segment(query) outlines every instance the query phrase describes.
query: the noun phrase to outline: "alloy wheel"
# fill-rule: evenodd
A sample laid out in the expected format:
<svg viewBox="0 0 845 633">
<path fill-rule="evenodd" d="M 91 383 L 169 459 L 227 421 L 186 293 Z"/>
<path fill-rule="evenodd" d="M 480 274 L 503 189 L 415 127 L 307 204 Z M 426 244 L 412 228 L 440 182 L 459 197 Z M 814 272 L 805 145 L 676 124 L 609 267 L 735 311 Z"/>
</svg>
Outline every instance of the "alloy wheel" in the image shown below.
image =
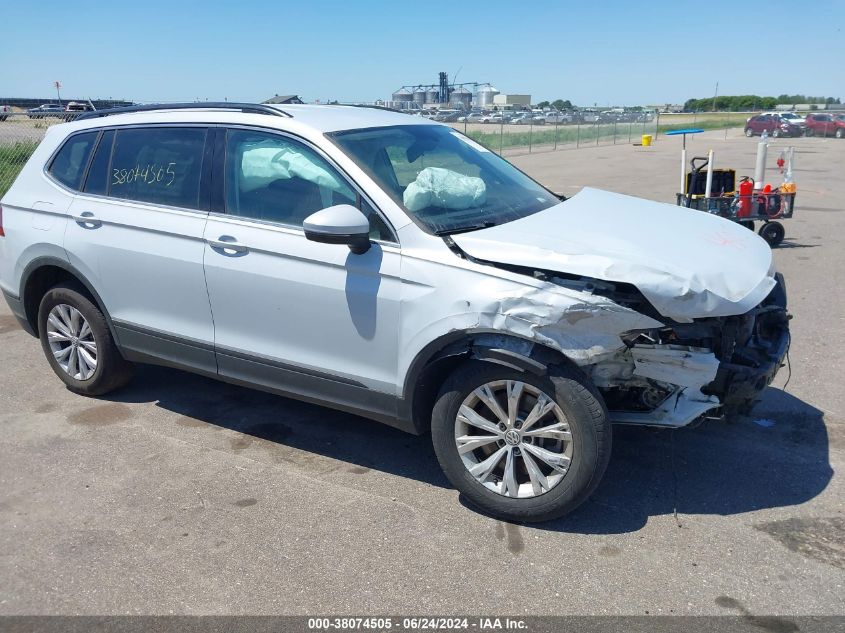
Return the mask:
<svg viewBox="0 0 845 633">
<path fill-rule="evenodd" d="M 95 373 L 97 366 L 97 346 L 91 327 L 80 311 L 74 307 L 66 304 L 58 304 L 51 309 L 47 319 L 47 339 L 51 350 L 58 365 L 73 379 L 82 381 L 90 379 Z"/>
<path fill-rule="evenodd" d="M 573 453 L 573 437 L 564 413 L 554 400 L 540 389 L 528 383 L 512 380 L 500 380 L 486 383 L 472 391 L 460 405 L 455 422 L 455 440 L 458 452 L 465 467 L 476 480 L 490 490 L 505 497 L 522 498 L 536 497 L 551 490 L 563 480 L 569 470 Z"/>
</svg>

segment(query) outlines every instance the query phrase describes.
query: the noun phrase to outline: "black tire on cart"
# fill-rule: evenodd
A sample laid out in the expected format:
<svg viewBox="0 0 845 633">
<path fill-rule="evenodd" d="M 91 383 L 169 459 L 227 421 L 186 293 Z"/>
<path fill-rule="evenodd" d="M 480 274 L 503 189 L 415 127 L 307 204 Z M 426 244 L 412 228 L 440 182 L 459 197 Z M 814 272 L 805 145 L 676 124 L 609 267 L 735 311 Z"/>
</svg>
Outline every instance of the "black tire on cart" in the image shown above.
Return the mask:
<svg viewBox="0 0 845 633">
<path fill-rule="evenodd" d="M 745 228 L 749 229 L 753 232 L 755 229 L 754 221 L 750 220 L 740 220 L 738 223 Z"/>
<path fill-rule="evenodd" d="M 759 235 L 773 248 L 781 244 L 785 236 L 785 230 L 781 222 L 773 221 L 771 222 L 767 222 L 759 229 Z"/>
</svg>

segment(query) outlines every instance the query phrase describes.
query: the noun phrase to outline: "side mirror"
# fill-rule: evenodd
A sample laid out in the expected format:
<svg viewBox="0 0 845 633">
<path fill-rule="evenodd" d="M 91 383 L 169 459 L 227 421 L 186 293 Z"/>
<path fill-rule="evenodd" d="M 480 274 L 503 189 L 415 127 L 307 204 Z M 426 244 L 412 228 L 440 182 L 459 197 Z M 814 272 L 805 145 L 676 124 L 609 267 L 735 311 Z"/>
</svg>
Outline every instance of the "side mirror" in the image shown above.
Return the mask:
<svg viewBox="0 0 845 633">
<path fill-rule="evenodd" d="M 369 233 L 370 229 L 368 218 L 358 209 L 348 204 L 340 204 L 316 212 L 306 218 L 303 223 L 303 228 L 307 239 L 312 241 L 331 244 L 346 244 L 354 254 L 362 254 L 368 251 L 370 247 Z"/>
</svg>

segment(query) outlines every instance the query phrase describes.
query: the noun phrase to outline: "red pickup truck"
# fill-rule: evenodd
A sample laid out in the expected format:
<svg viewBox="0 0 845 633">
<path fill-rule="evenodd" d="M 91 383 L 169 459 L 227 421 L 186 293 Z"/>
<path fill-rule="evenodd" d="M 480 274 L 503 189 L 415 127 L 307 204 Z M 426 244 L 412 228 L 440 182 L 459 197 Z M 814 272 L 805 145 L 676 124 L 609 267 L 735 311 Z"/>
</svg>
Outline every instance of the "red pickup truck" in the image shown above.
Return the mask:
<svg viewBox="0 0 845 633">
<path fill-rule="evenodd" d="M 840 116 L 836 116 L 829 114 L 808 114 L 806 118 L 806 136 L 833 136 L 837 138 L 845 138 L 845 119 Z"/>
</svg>

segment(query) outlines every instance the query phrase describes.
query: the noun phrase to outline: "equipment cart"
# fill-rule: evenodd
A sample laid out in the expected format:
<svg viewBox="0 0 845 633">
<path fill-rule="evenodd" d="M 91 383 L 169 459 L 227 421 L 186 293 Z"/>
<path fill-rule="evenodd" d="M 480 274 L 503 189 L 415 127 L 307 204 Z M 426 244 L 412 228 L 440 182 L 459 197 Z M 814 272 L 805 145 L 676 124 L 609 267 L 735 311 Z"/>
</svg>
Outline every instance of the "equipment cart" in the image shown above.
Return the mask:
<svg viewBox="0 0 845 633">
<path fill-rule="evenodd" d="M 737 191 L 733 191 L 735 176 L 733 170 L 721 170 L 720 187 L 714 187 L 712 191 L 719 191 L 719 195 L 712 195 L 708 198 L 704 194 L 704 178 L 701 172 L 707 167 L 707 157 L 696 157 L 691 160 L 692 171 L 687 174 L 687 193 L 677 193 L 675 202 L 680 206 L 705 211 L 736 222 L 751 230 L 755 230 L 755 222 L 763 222 L 758 234 L 773 248 L 782 243 L 785 236 L 785 229 L 781 221 L 793 217 L 796 193 L 794 183 L 785 183 L 777 188 L 755 189 L 753 178 L 743 178 Z"/>
</svg>

